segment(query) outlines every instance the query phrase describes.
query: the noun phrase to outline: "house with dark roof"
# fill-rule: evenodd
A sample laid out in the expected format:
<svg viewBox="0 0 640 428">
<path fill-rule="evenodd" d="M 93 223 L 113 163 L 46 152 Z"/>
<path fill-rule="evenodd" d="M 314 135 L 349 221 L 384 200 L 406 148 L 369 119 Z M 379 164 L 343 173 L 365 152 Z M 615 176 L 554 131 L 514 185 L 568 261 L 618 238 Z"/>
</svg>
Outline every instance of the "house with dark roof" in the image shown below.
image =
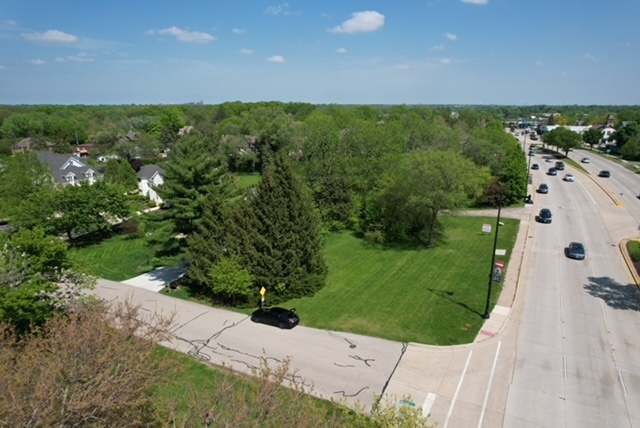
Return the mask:
<svg viewBox="0 0 640 428">
<path fill-rule="evenodd" d="M 32 142 L 31 136 L 20 141 L 12 146 L 12 153 L 14 154 L 29 151 L 31 150 Z"/>
<path fill-rule="evenodd" d="M 157 165 L 152 164 L 142 166 L 137 174 L 138 180 L 138 187 L 141 194 L 146 196 L 151 200 L 159 204 L 163 203 L 162 199 L 156 192 L 157 187 L 164 183 L 163 176 L 165 172 L 164 169 Z"/>
<path fill-rule="evenodd" d="M 78 156 L 71 154 L 60 154 L 49 151 L 38 151 L 36 154 L 41 162 L 47 165 L 51 169 L 53 178 L 55 182 L 61 185 L 80 185 L 80 183 L 85 181 L 91 184 L 102 179 L 102 175 L 94 168 L 83 162 Z"/>
</svg>

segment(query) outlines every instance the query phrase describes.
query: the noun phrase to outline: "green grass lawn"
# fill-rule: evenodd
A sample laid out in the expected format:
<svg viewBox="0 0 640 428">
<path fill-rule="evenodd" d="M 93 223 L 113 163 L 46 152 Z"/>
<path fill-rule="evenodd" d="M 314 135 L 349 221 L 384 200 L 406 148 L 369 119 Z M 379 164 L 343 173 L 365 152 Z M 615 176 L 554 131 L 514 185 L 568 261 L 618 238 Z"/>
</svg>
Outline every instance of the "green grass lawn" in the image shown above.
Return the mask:
<svg viewBox="0 0 640 428">
<path fill-rule="evenodd" d="M 325 250 L 329 271 L 325 287 L 313 297 L 291 300 L 280 305 L 297 308 L 304 325 L 319 328 L 350 332 L 401 341 L 445 345 L 467 343 L 473 340 L 483 323 L 481 316 L 484 312 L 493 244 L 493 235 L 482 234 L 481 229 L 484 223 L 496 224 L 494 217 L 441 217 L 445 228 L 445 241 L 432 249 L 393 245 L 378 247 L 369 245 L 349 233 L 328 234 Z M 95 276 L 118 281 L 134 277 L 150 270 L 153 257 L 152 249 L 146 246 L 144 239 L 127 239 L 121 236 L 116 236 L 96 244 L 75 251 Z M 503 218 L 504 225 L 500 229 L 498 248 L 507 249 L 507 256 L 499 259 L 508 260 L 515 242 L 519 221 Z M 177 297 L 192 300 L 196 298 L 183 289 L 168 293 Z M 493 284 L 493 302 L 497 300 L 501 289 L 500 284 Z"/>
<path fill-rule="evenodd" d="M 117 281 L 129 279 L 147 272 L 153 269 L 152 261 L 154 256 L 154 252 L 152 248 L 147 245 L 145 239 L 141 238 L 135 239 L 130 239 L 122 235 L 117 235 L 104 240 L 96 244 L 80 248 L 74 249 L 74 255 L 79 258 L 83 266 L 87 268 L 91 274 L 101 278 Z"/>
<path fill-rule="evenodd" d="M 362 241 L 346 233 L 328 235 L 326 251 L 329 270 L 327 284 L 316 296 L 287 302 L 283 306 L 296 307 L 305 326 L 344 331 L 402 341 L 444 345 L 472 342 L 484 321 L 481 316 L 484 312 L 493 244 L 493 235 L 482 235 L 481 228 L 483 223 L 495 223 L 495 218 L 473 217 L 443 217 L 447 237 L 445 243 L 433 249 L 377 248 L 368 246 Z M 507 249 L 508 257 L 515 242 L 519 221 L 504 218 L 505 225 L 500 228 L 498 248 Z M 501 289 L 500 284 L 494 284 L 493 301 L 497 300 Z"/>
</svg>

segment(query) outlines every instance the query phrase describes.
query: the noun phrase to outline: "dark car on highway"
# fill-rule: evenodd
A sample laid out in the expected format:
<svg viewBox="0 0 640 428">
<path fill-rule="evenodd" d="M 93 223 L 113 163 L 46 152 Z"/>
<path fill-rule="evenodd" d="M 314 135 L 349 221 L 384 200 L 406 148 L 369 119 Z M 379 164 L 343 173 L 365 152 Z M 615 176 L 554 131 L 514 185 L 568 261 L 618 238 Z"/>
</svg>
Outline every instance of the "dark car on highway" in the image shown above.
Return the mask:
<svg viewBox="0 0 640 428">
<path fill-rule="evenodd" d="M 539 166 L 536 162 L 535 164 L 532 164 L 531 167 L 532 170 L 539 170 Z"/>
<path fill-rule="evenodd" d="M 610 171 L 606 170 L 603 170 L 598 173 L 599 177 L 609 178 L 610 176 Z"/>
<path fill-rule="evenodd" d="M 550 167 L 547 173 L 548 175 L 555 176 L 557 175 L 557 169 L 552 167 L 551 169 Z"/>
<path fill-rule="evenodd" d="M 294 309 L 287 309 L 279 307 L 273 307 L 269 308 L 264 308 L 258 309 L 251 314 L 251 321 L 275 326 L 285 329 L 290 329 L 296 326 L 300 323 L 300 319 Z"/>
<path fill-rule="evenodd" d="M 552 221 L 552 214 L 550 209 L 545 208 L 540 211 L 538 216 L 537 217 L 538 221 L 542 223 L 551 223 Z"/>
<path fill-rule="evenodd" d="M 583 244 L 579 242 L 571 242 L 568 247 L 567 250 L 567 256 L 570 258 L 580 260 L 584 260 L 586 255 L 586 253 L 585 248 Z"/>
<path fill-rule="evenodd" d="M 564 170 L 565 166 L 565 164 L 561 161 L 557 161 L 555 165 L 556 170 Z"/>
<path fill-rule="evenodd" d="M 547 184 L 543 183 L 541 184 L 540 184 L 537 190 L 539 194 L 540 193 L 546 194 L 549 192 L 549 188 Z"/>
</svg>

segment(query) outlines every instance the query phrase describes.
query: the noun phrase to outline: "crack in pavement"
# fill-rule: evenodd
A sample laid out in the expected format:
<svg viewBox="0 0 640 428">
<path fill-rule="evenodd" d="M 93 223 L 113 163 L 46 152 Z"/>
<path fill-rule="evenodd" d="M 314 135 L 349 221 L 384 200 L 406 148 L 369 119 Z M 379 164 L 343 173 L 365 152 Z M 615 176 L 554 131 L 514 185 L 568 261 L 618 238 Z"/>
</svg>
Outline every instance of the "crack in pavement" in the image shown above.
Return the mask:
<svg viewBox="0 0 640 428">
<path fill-rule="evenodd" d="M 216 352 L 216 348 L 209 345 L 210 341 L 219 337 L 222 333 L 231 328 L 235 327 L 238 323 L 234 323 L 225 326 L 221 329 L 215 332 L 207 339 L 189 339 L 176 335 L 174 332 L 182 327 L 198 318 L 208 311 L 205 311 L 204 313 L 197 316 L 185 323 L 169 332 L 175 339 L 185 342 L 191 345 L 192 349 L 187 352 L 188 354 L 205 360 L 210 362 L 210 356 L 200 351 L 206 348 L 222 356 L 223 354 Z M 229 321 L 225 319 L 223 325 Z M 245 321 L 243 320 L 239 322 Z"/>
<path fill-rule="evenodd" d="M 366 386 L 364 387 L 363 387 L 354 394 L 348 394 L 344 391 L 335 391 L 334 394 L 342 394 L 342 396 L 346 398 L 349 397 L 349 398 L 357 396 L 363 391 L 369 389 L 369 388 L 370 387 Z"/>
<path fill-rule="evenodd" d="M 335 366 L 344 368 L 355 367 L 355 365 L 345 365 L 339 364 L 334 362 L 334 364 Z"/>
<path fill-rule="evenodd" d="M 271 360 L 276 362 L 280 364 L 284 362 L 284 361 L 275 357 L 271 357 L 269 356 L 265 357 L 261 356 L 258 356 L 248 353 L 232 348 L 226 347 L 227 346 L 220 344 L 222 343 L 217 343 L 218 346 L 222 349 L 230 352 L 234 352 L 238 354 L 247 356 L 252 358 L 257 359 L 268 361 Z"/>
<path fill-rule="evenodd" d="M 183 327 L 199 318 L 209 312 L 210 311 L 205 311 L 203 312 L 182 324 L 177 325 L 169 331 L 169 332 L 173 334 L 174 332 L 182 328 Z"/>
<path fill-rule="evenodd" d="M 349 358 L 354 358 L 352 359 L 358 360 L 364 362 L 368 367 L 372 367 L 371 366 L 369 363 L 369 361 L 375 361 L 375 359 L 369 358 L 370 359 L 365 359 L 357 355 L 349 355 Z"/>
</svg>

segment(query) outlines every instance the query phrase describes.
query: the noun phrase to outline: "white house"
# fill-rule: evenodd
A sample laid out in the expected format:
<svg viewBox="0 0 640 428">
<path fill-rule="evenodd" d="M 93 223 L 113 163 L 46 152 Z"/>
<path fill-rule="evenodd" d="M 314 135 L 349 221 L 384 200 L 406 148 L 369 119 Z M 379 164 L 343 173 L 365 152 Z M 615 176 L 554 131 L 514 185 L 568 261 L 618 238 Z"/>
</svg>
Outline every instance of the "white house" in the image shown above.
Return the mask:
<svg viewBox="0 0 640 428">
<path fill-rule="evenodd" d="M 152 164 L 142 166 L 137 175 L 138 179 L 138 185 L 140 193 L 146 196 L 151 200 L 159 204 L 163 203 L 162 198 L 156 193 L 156 188 L 164 183 L 163 177 L 162 176 L 165 172 L 160 166 Z"/>
</svg>

